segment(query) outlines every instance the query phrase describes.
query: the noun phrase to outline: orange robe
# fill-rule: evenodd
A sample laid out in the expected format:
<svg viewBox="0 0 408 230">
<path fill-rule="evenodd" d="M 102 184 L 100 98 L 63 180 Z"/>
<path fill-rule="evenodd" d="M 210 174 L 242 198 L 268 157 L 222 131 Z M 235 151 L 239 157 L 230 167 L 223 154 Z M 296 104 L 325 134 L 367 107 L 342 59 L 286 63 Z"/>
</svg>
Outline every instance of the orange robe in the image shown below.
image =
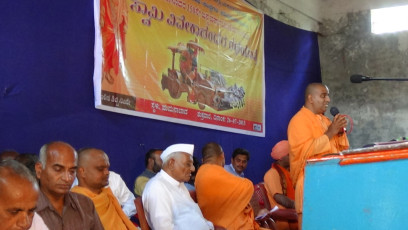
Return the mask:
<svg viewBox="0 0 408 230">
<path fill-rule="evenodd" d="M 288 139 L 290 147 L 290 172 L 292 181 L 295 187 L 295 203 L 296 211 L 300 214 L 302 213 L 303 205 L 303 193 L 304 173 L 306 162 L 310 158 L 330 153 L 336 153 L 349 148 L 349 143 L 346 134 L 336 135 L 330 139 L 324 134 L 327 130 L 331 123 L 331 121 L 325 116 L 321 114 L 315 114 L 307 108 L 303 107 L 301 109 L 291 120 L 288 127 Z"/>
<path fill-rule="evenodd" d="M 289 171 L 275 163 L 274 163 L 272 168 L 268 170 L 264 176 L 264 180 L 265 188 L 267 192 L 268 199 L 272 207 L 277 206 L 281 209 L 285 209 L 285 207 L 277 203 L 273 197 L 276 194 L 282 194 L 293 200 L 295 199 L 295 195 L 293 185 L 291 180 Z M 286 221 L 276 221 L 277 228 L 280 230 L 286 230 L 291 229 L 290 224 Z M 282 173 L 283 179 L 275 167 L 279 167 Z M 286 185 L 282 185 L 283 182 Z"/>
<path fill-rule="evenodd" d="M 232 175 L 219 165 L 209 164 L 203 164 L 198 170 L 195 181 L 196 192 L 198 204 L 205 218 L 213 223 L 214 225 L 221 226 L 229 230 L 248 230 L 259 229 L 259 225 L 254 220 L 254 215 L 253 210 L 249 203 L 253 194 L 254 190 L 253 184 L 250 180 Z"/>
<path fill-rule="evenodd" d="M 71 191 L 77 193 L 82 194 L 90 198 L 93 202 L 96 210 L 102 223 L 104 228 L 108 230 L 113 229 L 118 230 L 137 229 L 134 224 L 130 221 L 124 212 L 123 212 L 119 203 L 109 187 L 103 189 L 100 194 L 96 194 L 84 187 L 75 186 Z"/>
</svg>

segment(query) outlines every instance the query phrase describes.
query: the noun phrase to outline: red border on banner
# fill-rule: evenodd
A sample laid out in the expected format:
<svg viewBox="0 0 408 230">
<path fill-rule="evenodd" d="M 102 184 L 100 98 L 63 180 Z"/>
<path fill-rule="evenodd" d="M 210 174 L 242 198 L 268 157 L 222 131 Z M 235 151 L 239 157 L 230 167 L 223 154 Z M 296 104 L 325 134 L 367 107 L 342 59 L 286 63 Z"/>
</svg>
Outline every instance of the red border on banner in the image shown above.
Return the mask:
<svg viewBox="0 0 408 230">
<path fill-rule="evenodd" d="M 262 127 L 263 129 L 262 123 L 255 122 L 247 120 L 235 118 L 230 116 L 226 116 L 200 110 L 192 109 L 174 105 L 170 104 L 163 104 L 155 101 L 144 99 L 137 98 L 136 103 L 136 111 L 152 114 L 168 117 L 175 118 L 208 124 L 226 127 L 249 131 L 261 133 L 263 132 Z"/>
</svg>

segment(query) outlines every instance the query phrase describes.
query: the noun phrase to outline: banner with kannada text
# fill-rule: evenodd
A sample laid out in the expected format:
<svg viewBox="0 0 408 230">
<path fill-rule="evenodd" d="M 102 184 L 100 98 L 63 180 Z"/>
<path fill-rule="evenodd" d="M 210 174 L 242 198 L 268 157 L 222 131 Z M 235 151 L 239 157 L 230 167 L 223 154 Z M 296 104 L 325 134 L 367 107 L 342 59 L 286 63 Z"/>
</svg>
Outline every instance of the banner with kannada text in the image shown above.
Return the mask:
<svg viewBox="0 0 408 230">
<path fill-rule="evenodd" d="M 264 15 L 242 0 L 94 0 L 95 18 L 95 67 L 94 71 L 95 101 L 96 108 L 137 116 L 257 136 L 265 136 L 264 79 Z"/>
</svg>

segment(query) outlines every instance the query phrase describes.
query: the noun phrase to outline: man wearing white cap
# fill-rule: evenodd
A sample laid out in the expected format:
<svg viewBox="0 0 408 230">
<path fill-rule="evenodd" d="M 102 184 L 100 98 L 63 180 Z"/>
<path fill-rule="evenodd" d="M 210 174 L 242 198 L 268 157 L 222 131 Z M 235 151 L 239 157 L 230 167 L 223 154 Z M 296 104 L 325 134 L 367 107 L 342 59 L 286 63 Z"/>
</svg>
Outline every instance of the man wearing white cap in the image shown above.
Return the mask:
<svg viewBox="0 0 408 230">
<path fill-rule="evenodd" d="M 192 199 L 184 183 L 190 180 L 191 174 L 195 169 L 193 163 L 193 157 L 194 145 L 188 144 L 175 144 L 166 148 L 160 156 L 163 162 L 162 170 L 146 184 L 142 197 L 143 207 L 150 227 L 154 230 L 169 230 L 173 229 L 182 230 L 205 230 L 214 229 L 213 224 L 204 218 L 199 207 Z"/>
</svg>

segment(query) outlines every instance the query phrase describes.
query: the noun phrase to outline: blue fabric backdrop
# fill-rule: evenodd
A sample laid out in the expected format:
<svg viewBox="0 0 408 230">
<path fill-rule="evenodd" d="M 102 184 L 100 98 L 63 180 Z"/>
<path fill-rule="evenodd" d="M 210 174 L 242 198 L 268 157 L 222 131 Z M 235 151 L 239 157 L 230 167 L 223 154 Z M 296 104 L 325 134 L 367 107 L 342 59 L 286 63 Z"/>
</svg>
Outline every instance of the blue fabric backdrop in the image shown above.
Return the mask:
<svg viewBox="0 0 408 230">
<path fill-rule="evenodd" d="M 144 154 L 150 147 L 163 148 L 174 143 L 192 143 L 196 145 L 195 155 L 200 156 L 201 149 L 208 141 L 215 141 L 221 144 L 226 154 L 226 162 L 230 162 L 231 153 L 234 148 L 241 147 L 248 149 L 252 155 L 245 174 L 255 183 L 260 182 L 272 162 L 270 151 L 275 143 L 286 138 L 287 125 L 290 119 L 303 103 L 303 91 L 309 82 L 321 81 L 317 38 L 317 34 L 290 27 L 265 15 L 265 33 L 266 137 L 262 138 L 158 121 L 98 110 L 94 109 L 93 84 L 93 63 L 94 33 L 93 0 L 53 1 L 40 1 L 23 0 L 19 1 L 0 1 L 0 150 L 12 148 L 20 152 L 38 153 L 42 144 L 55 140 L 62 140 L 70 143 L 76 148 L 89 146 L 101 148 L 107 152 L 110 157 L 112 170 L 120 173 L 128 185 L 132 190 L 134 178 L 144 170 Z"/>
</svg>

